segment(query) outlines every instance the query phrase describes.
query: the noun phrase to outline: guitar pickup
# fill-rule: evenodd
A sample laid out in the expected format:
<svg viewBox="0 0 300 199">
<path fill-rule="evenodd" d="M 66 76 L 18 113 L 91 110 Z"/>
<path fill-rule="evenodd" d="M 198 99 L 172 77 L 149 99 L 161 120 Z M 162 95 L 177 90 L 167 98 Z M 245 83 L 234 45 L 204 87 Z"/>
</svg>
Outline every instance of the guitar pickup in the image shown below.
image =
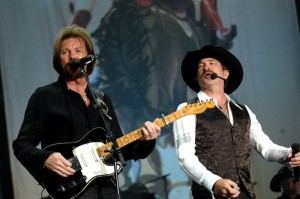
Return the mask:
<svg viewBox="0 0 300 199">
<path fill-rule="evenodd" d="M 72 164 L 71 168 L 72 168 L 77 171 L 82 170 L 82 168 L 79 162 L 77 157 L 75 156 L 73 157 L 69 159 L 68 159 Z"/>
</svg>

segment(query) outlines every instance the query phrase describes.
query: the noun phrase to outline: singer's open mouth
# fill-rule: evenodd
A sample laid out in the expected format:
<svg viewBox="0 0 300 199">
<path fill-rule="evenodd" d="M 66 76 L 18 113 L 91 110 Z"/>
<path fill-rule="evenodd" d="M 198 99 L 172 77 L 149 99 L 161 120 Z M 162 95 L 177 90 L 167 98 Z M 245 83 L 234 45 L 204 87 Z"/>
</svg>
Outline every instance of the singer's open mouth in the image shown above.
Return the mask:
<svg viewBox="0 0 300 199">
<path fill-rule="evenodd" d="M 213 72 L 206 72 L 203 76 L 206 78 L 210 78 L 212 73 Z"/>
</svg>

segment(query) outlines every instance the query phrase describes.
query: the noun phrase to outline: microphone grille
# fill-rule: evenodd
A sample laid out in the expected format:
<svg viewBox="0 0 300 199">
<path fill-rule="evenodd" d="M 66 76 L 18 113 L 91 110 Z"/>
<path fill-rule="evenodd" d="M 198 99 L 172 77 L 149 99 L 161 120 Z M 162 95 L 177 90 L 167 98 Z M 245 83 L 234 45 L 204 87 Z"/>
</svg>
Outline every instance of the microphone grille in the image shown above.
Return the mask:
<svg viewBox="0 0 300 199">
<path fill-rule="evenodd" d="M 293 151 L 298 152 L 299 152 L 300 148 L 300 144 L 296 143 L 293 143 L 291 147 Z"/>
<path fill-rule="evenodd" d="M 210 77 L 212 78 L 210 79 L 214 79 L 213 80 L 217 78 L 218 77 L 216 73 L 212 73 Z"/>
</svg>

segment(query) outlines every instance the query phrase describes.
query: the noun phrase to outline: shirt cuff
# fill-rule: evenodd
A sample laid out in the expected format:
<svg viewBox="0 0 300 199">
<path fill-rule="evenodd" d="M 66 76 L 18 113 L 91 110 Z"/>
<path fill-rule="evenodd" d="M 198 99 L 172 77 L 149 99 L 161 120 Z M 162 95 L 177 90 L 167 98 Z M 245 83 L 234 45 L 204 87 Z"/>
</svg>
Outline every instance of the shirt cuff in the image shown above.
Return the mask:
<svg viewBox="0 0 300 199">
<path fill-rule="evenodd" d="M 212 188 L 213 190 L 213 187 L 217 180 L 221 179 L 221 177 L 217 175 L 213 174 L 210 175 L 205 177 L 206 180 L 203 181 L 203 186 L 210 191 L 213 191 Z"/>
</svg>

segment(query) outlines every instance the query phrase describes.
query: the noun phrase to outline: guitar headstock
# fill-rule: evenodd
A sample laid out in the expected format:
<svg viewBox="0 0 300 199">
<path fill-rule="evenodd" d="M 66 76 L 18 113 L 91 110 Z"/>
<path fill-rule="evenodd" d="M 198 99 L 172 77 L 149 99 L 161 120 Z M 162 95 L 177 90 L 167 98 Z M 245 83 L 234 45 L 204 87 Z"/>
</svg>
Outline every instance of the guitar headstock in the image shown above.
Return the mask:
<svg viewBox="0 0 300 199">
<path fill-rule="evenodd" d="M 208 100 L 208 101 L 193 103 L 194 104 L 189 104 L 185 106 L 181 109 L 181 112 L 185 115 L 199 114 L 204 112 L 206 109 L 215 107 L 215 102 L 212 100 Z"/>
</svg>

